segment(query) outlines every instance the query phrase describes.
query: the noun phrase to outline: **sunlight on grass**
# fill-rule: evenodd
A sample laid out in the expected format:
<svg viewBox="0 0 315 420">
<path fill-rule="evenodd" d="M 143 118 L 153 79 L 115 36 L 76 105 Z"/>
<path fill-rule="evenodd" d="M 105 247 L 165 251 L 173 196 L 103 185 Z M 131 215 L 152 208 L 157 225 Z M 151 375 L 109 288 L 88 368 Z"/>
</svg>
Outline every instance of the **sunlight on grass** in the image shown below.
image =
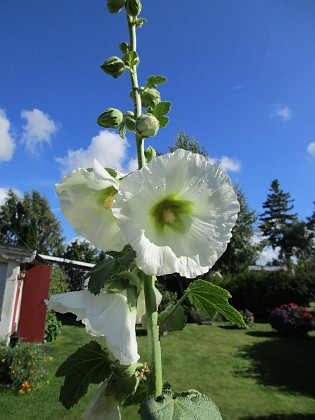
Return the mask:
<svg viewBox="0 0 315 420">
<path fill-rule="evenodd" d="M 315 391 L 314 386 L 315 368 L 312 362 L 315 351 L 315 333 L 311 333 L 308 338 L 281 338 L 266 324 L 256 324 L 249 331 L 230 328 L 228 324 L 222 323 L 208 326 L 190 324 L 181 332 L 176 332 L 162 337 L 164 380 L 171 382 L 176 392 L 193 388 L 210 396 L 221 410 L 223 418 L 229 420 L 244 419 L 310 419 L 315 417 Z M 85 334 L 84 327 L 65 325 L 61 336 L 54 342 L 45 346 L 47 351 L 54 359 L 49 367 L 50 379 L 49 385 L 43 385 L 37 393 L 21 396 L 8 392 L 0 391 L 1 416 L 6 420 L 17 419 L 80 419 L 85 406 L 97 387 L 91 386 L 87 396 L 68 412 L 58 401 L 62 378 L 55 378 L 54 374 L 61 362 L 74 352 L 78 346 L 90 341 L 91 337 Z M 123 408 L 123 418 L 130 420 L 138 419 L 136 407 Z M 144 357 L 146 353 L 146 336 L 138 336 L 139 346 Z"/>
</svg>

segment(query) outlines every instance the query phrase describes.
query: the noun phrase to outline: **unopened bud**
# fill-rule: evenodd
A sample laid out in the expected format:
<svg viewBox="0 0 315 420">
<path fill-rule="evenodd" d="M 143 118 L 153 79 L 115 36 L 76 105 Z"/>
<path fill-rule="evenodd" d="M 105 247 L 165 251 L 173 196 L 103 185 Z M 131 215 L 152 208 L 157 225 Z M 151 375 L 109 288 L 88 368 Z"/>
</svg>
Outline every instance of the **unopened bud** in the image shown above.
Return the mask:
<svg viewBox="0 0 315 420">
<path fill-rule="evenodd" d="M 120 12 L 120 11 L 124 5 L 125 4 L 125 0 L 107 0 L 107 7 L 110 13 L 116 13 Z"/>
<path fill-rule="evenodd" d="M 122 54 L 125 54 L 129 52 L 129 48 L 130 48 L 129 44 L 125 42 L 123 42 L 119 44 L 120 52 L 121 50 Z"/>
<path fill-rule="evenodd" d="M 125 117 L 126 127 L 128 131 L 135 132 L 135 122 L 136 122 L 134 114 L 132 111 L 127 111 L 125 115 Z"/>
<path fill-rule="evenodd" d="M 146 160 L 147 163 L 151 162 L 156 156 L 156 150 L 150 146 L 145 150 L 144 149 L 144 153 Z"/>
<path fill-rule="evenodd" d="M 151 114 L 142 114 L 136 121 L 136 132 L 143 138 L 154 137 L 157 133 L 159 129 L 159 122 L 155 116 Z"/>
<path fill-rule="evenodd" d="M 142 4 L 141 4 L 140 0 L 126 0 L 126 5 L 125 3 L 126 10 L 129 16 L 133 17 L 137 17 L 140 13 L 142 8 Z"/>
<path fill-rule="evenodd" d="M 118 109 L 112 108 L 110 108 L 106 110 L 98 117 L 97 124 L 104 128 L 112 128 L 114 129 L 120 127 L 123 121 L 123 114 Z"/>
<path fill-rule="evenodd" d="M 143 107 L 146 108 L 150 107 L 154 108 L 161 100 L 160 94 L 158 90 L 153 88 L 145 88 L 141 93 L 141 98 Z"/>
<path fill-rule="evenodd" d="M 108 59 L 100 66 L 103 71 L 108 74 L 115 78 L 117 78 L 123 74 L 125 69 L 125 65 L 123 61 L 119 58 L 115 56 L 114 56 Z"/>
</svg>

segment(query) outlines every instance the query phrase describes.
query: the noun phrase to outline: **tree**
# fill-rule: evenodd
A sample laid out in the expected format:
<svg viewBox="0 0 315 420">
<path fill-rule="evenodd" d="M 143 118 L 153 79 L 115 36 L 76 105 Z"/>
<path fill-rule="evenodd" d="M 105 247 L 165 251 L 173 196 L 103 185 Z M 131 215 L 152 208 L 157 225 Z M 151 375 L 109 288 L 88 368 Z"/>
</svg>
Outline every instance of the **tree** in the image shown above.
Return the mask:
<svg viewBox="0 0 315 420">
<path fill-rule="evenodd" d="M 171 153 L 180 148 L 191 152 L 194 153 L 200 154 L 208 158 L 208 154 L 205 150 L 204 146 L 200 146 L 198 142 L 195 138 L 189 138 L 187 134 L 183 131 L 178 131 L 174 143 L 174 145 L 169 147 L 169 150 Z"/>
<path fill-rule="evenodd" d="M 98 251 L 98 249 L 93 246 L 90 242 L 84 239 L 79 239 L 77 238 L 73 240 L 72 239 L 71 243 L 65 246 L 65 250 L 62 257 L 66 259 L 85 262 L 90 263 L 95 263 L 99 262 L 102 257 L 103 253 Z"/>
<path fill-rule="evenodd" d="M 250 209 L 245 195 L 238 185 L 233 188 L 235 188 L 240 206 L 240 210 L 237 221 L 232 231 L 232 237 L 230 242 L 227 247 L 227 249 L 216 263 L 213 269 L 223 273 L 240 273 L 247 270 L 250 265 L 254 264 L 258 256 L 259 250 L 258 246 L 254 245 L 252 241 L 254 234 L 254 224 L 258 218 L 255 211 Z"/>
<path fill-rule="evenodd" d="M 293 200 L 289 193 L 284 192 L 280 187 L 279 181 L 276 178 L 272 183 L 266 200 L 262 206 L 265 210 L 260 216 L 260 223 L 259 228 L 266 239 L 265 245 L 269 245 L 274 249 L 278 247 L 280 248 L 280 259 L 284 262 L 288 263 L 290 259 L 291 255 L 288 254 L 288 251 L 285 245 L 284 236 L 292 223 L 297 221 L 297 215 L 294 213 L 290 213 L 293 208 Z"/>
<path fill-rule="evenodd" d="M 34 249 L 43 254 L 57 255 L 61 255 L 63 251 L 63 241 L 61 225 L 52 212 L 49 205 L 48 200 L 37 191 L 33 190 L 32 194 L 24 193 L 23 198 L 19 198 L 17 194 L 10 189 L 5 203 L 0 209 L 0 241 L 4 243 L 13 244 L 26 245 Z"/>
</svg>

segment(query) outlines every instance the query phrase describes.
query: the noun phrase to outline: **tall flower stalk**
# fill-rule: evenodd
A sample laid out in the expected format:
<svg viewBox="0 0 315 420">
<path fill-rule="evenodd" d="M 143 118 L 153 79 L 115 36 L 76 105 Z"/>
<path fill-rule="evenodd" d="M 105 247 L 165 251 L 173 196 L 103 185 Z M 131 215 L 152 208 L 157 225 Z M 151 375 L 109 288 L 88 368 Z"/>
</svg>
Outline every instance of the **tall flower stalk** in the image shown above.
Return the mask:
<svg viewBox="0 0 315 420">
<path fill-rule="evenodd" d="M 103 346 L 93 341 L 77 349 L 59 368 L 56 375 L 66 377 L 60 392 L 60 400 L 68 410 L 86 394 L 89 384 L 98 384 L 99 388 L 84 412 L 84 418 L 91 420 L 102 419 L 120 419 L 120 406 L 140 402 L 140 417 L 144 419 L 186 418 L 211 419 L 222 419 L 219 410 L 208 397 L 192 389 L 179 393 L 173 392 L 168 383 L 163 384 L 159 328 L 163 331 L 181 331 L 187 322 L 182 304 L 186 298 L 203 314 L 212 318 L 219 312 L 233 324 L 244 327 L 243 317 L 228 303 L 229 292 L 206 281 L 193 279 L 208 272 L 225 250 L 231 238 L 239 207 L 236 194 L 226 173 L 203 156 L 182 150 L 156 157 L 156 152 L 151 146 L 144 148 L 145 140 L 154 136 L 168 124 L 171 102 L 163 101 L 157 88 L 168 80 L 163 76 L 148 76 L 143 87 L 139 86 L 137 70 L 139 63 L 136 33 L 146 20 L 138 17 L 142 7 L 140 0 L 106 0 L 109 11 L 115 14 L 125 8 L 129 33 L 129 42 L 122 42 L 119 46 L 122 57 L 112 56 L 101 65 L 102 71 L 116 79 L 126 71 L 130 74 L 133 111 L 122 112 L 118 109 L 108 108 L 96 120 L 105 129 L 118 129 L 120 137 L 124 138 L 127 130 L 134 133 L 138 160 L 138 170 L 124 176 L 112 168 L 103 168 L 96 159 L 92 168 L 80 168 L 63 178 L 56 188 L 62 210 L 78 234 L 85 236 L 90 242 L 107 253 L 107 257 L 90 270 L 87 290 L 51 296 L 47 304 L 49 309 L 61 312 L 72 312 L 85 324 L 87 333 L 96 336 L 102 336 L 107 340 Z M 155 286 L 156 276 L 177 273 L 193 280 L 182 298 L 175 304 L 171 304 L 158 314 L 161 296 Z M 135 327 L 140 321 L 147 330 L 149 355 L 147 361 L 139 361 Z"/>
</svg>

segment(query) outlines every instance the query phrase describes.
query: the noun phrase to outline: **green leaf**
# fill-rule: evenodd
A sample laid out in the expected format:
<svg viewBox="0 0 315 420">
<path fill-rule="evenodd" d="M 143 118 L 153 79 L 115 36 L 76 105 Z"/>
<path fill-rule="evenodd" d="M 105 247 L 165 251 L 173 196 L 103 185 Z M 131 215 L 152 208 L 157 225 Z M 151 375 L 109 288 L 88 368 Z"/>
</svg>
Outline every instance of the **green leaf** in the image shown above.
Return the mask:
<svg viewBox="0 0 315 420">
<path fill-rule="evenodd" d="M 107 258 L 94 266 L 90 271 L 87 277 L 89 277 L 88 290 L 92 293 L 96 295 L 100 293 L 100 291 L 104 286 L 105 282 L 110 279 L 114 270 L 115 266 L 115 259 L 111 258 Z"/>
<path fill-rule="evenodd" d="M 171 313 L 175 306 L 175 304 L 170 304 L 172 305 L 167 306 L 165 310 L 159 315 L 159 321 L 160 331 L 164 332 L 165 331 L 171 332 L 172 331 L 179 331 L 183 329 L 185 327 L 187 319 L 186 318 L 185 312 L 182 306 L 178 306 L 175 310 L 175 311 Z"/>
<path fill-rule="evenodd" d="M 123 58 L 124 63 L 130 67 L 131 69 L 134 65 L 138 66 L 140 62 L 139 56 L 138 55 L 136 51 L 132 50 L 124 55 Z"/>
<path fill-rule="evenodd" d="M 138 18 L 135 20 L 135 24 L 137 28 L 141 28 L 144 23 L 147 22 L 147 19 L 143 18 Z"/>
<path fill-rule="evenodd" d="M 106 171 L 114 178 L 118 177 L 117 176 L 117 174 L 116 170 L 115 170 L 112 168 L 105 168 Z"/>
<path fill-rule="evenodd" d="M 169 117 L 165 116 L 161 116 L 157 119 L 159 120 L 159 124 L 160 128 L 165 128 L 168 123 L 169 123 L 170 119 Z"/>
<path fill-rule="evenodd" d="M 95 341 L 91 341 L 91 342 L 77 349 L 77 351 L 68 357 L 57 370 L 56 377 L 65 376 L 64 385 L 61 387 L 59 400 L 67 410 L 69 409 L 75 404 L 86 394 L 88 387 L 91 383 L 99 384 L 112 375 L 111 364 L 114 362 L 109 358 L 109 354 Z"/>
<path fill-rule="evenodd" d="M 163 101 L 159 103 L 158 103 L 151 112 L 156 118 L 158 118 L 165 115 L 170 111 L 171 107 L 171 102 L 167 101 Z"/>
<path fill-rule="evenodd" d="M 228 302 L 228 300 L 231 296 L 227 290 L 203 280 L 197 280 L 190 284 L 188 291 L 188 297 L 191 303 L 202 313 L 213 319 L 217 312 L 221 314 L 230 322 L 240 327 L 245 327 L 244 321 L 240 313 L 232 306 Z"/>
<path fill-rule="evenodd" d="M 131 395 L 128 396 L 123 403 L 123 406 L 138 405 L 144 400 L 148 397 L 148 389 L 147 382 L 145 381 L 140 381 L 137 388 L 135 393 Z"/>
<path fill-rule="evenodd" d="M 139 413 L 142 420 L 148 420 L 152 419 L 157 420 L 203 420 L 207 419 L 216 420 L 222 420 L 222 417 L 217 407 L 211 399 L 195 390 L 192 389 L 186 392 L 178 393 L 173 393 L 170 391 L 166 391 L 156 400 L 152 397 L 147 398 L 146 400 L 142 402 Z"/>
<path fill-rule="evenodd" d="M 148 88 L 154 88 L 159 84 L 164 84 L 166 81 L 167 83 L 167 78 L 166 78 L 163 76 L 156 76 L 152 75 L 147 78 L 145 87 Z"/>
<path fill-rule="evenodd" d="M 136 257 L 136 252 L 130 247 L 131 248 L 126 248 L 125 252 L 119 257 L 117 258 L 117 262 L 121 267 L 125 269 L 130 267 Z"/>
<path fill-rule="evenodd" d="M 109 381 L 106 390 L 106 396 L 114 395 L 116 400 L 120 403 L 122 403 L 126 400 L 129 395 L 133 395 L 136 391 L 139 383 L 139 377 L 135 374 L 131 376 L 123 376 L 113 375 Z"/>
<path fill-rule="evenodd" d="M 126 122 L 124 121 L 120 127 L 119 130 L 119 134 L 122 139 L 124 139 L 126 134 Z"/>
</svg>

